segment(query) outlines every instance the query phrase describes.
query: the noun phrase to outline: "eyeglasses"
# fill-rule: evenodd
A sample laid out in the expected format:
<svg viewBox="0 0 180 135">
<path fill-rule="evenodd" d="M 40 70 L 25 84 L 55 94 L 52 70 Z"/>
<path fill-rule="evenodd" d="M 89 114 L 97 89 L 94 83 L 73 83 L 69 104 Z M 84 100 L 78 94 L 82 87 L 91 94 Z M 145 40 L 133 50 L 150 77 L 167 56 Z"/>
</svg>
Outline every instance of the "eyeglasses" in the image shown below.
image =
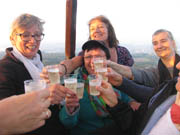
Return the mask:
<svg viewBox="0 0 180 135">
<path fill-rule="evenodd" d="M 93 58 L 100 58 L 100 59 L 105 57 L 106 56 L 94 55 L 95 56 L 90 55 L 88 56 L 84 56 L 85 61 L 86 60 L 89 60 Z"/>
<path fill-rule="evenodd" d="M 45 34 L 42 33 L 38 34 L 30 35 L 32 34 L 21 33 L 17 33 L 16 35 L 21 37 L 21 40 L 26 41 L 26 42 L 31 40 L 32 36 L 36 41 L 39 41 L 43 40 Z"/>
</svg>

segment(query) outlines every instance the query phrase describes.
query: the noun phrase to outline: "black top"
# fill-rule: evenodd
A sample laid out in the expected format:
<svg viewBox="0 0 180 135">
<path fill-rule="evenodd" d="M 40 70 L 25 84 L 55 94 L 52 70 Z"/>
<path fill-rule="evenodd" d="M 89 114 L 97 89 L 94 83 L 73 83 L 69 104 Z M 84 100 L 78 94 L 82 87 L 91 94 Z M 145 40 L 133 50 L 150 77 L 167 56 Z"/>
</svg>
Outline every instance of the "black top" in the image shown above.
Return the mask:
<svg viewBox="0 0 180 135">
<path fill-rule="evenodd" d="M 11 52 L 14 49 L 10 48 L 7 48 L 6 50 L 6 54 L 0 62 L 0 99 L 2 99 L 13 95 L 17 95 L 25 93 L 24 88 L 24 81 L 27 80 L 32 79 L 32 78 L 22 62 L 15 58 Z M 60 123 L 58 115 L 59 115 L 59 109 L 58 105 L 53 105 L 55 106 L 50 106 L 49 109 L 51 110 L 52 114 L 51 119 L 50 117 L 47 121 L 46 119 L 46 124 L 38 129 L 33 131 L 34 132 L 27 133 L 25 134 L 42 135 L 50 135 L 48 134 L 54 135 L 67 134 L 67 131 L 61 123 Z M 40 57 L 42 61 L 42 56 L 40 51 L 37 52 L 40 54 Z"/>
</svg>

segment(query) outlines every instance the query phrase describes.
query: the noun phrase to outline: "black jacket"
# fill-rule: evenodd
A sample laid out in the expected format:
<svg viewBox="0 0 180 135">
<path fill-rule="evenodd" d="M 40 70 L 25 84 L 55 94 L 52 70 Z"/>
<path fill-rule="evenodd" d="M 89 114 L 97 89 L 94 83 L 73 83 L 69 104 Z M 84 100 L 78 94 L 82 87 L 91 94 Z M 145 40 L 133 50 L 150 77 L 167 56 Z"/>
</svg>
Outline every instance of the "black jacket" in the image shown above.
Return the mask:
<svg viewBox="0 0 180 135">
<path fill-rule="evenodd" d="M 29 73 L 22 62 L 15 58 L 11 52 L 12 50 L 12 48 L 7 48 L 6 50 L 6 54 L 0 62 L 0 99 L 2 99 L 13 95 L 17 95 L 25 93 L 24 88 L 24 81 L 27 80 L 32 79 Z M 58 115 L 59 115 L 59 109 L 58 105 L 53 105 L 55 106 L 50 106 L 49 110 L 50 109 L 52 113 L 52 115 L 50 119 L 46 120 L 46 124 L 40 128 L 29 133 L 25 133 L 27 134 L 40 135 L 50 135 L 48 134 L 54 135 L 67 134 L 67 131 L 61 123 L 60 123 Z M 40 51 L 37 52 L 40 54 L 40 57 L 42 61 L 42 56 Z"/>
</svg>

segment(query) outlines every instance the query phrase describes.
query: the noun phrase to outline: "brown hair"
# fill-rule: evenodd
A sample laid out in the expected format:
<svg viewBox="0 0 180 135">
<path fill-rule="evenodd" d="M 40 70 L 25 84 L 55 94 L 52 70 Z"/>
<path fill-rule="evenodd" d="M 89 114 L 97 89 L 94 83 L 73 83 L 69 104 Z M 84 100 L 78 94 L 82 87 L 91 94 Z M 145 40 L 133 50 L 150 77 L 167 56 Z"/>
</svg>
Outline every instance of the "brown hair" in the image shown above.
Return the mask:
<svg viewBox="0 0 180 135">
<path fill-rule="evenodd" d="M 96 17 L 95 17 L 90 20 L 88 24 L 90 28 L 91 23 L 95 20 L 98 20 L 104 23 L 105 23 L 106 26 L 108 30 L 108 40 L 109 46 L 110 48 L 115 47 L 119 44 L 119 41 L 117 40 L 115 32 L 113 27 L 111 23 L 105 16 L 101 15 Z M 89 37 L 89 41 L 91 39 L 90 35 Z"/>
</svg>

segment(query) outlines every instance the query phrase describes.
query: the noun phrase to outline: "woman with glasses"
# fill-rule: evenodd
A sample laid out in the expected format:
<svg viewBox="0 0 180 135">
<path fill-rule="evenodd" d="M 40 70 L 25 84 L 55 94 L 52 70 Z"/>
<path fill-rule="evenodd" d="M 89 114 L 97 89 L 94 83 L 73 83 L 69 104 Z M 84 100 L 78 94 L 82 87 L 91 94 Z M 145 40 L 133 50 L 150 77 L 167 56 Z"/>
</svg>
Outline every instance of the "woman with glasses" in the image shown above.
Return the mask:
<svg viewBox="0 0 180 135">
<path fill-rule="evenodd" d="M 83 44 L 84 58 L 83 56 L 84 65 L 80 67 L 81 68 L 77 71 L 78 75 L 78 80 L 84 80 L 85 83 L 83 96 L 82 99 L 78 99 L 77 95 L 75 93 L 67 96 L 65 105 L 61 108 L 59 116 L 61 121 L 66 127 L 70 129 L 70 131 L 71 135 L 94 135 L 94 132 L 98 129 L 103 127 L 104 126 L 112 124 L 114 122 L 111 117 L 107 111 L 107 106 L 111 106 L 112 108 L 111 104 L 115 103 L 116 105 L 117 101 L 116 97 L 123 102 L 124 105 L 120 104 L 119 108 L 123 108 L 125 114 L 127 109 L 131 112 L 132 112 L 132 110 L 128 104 L 133 101 L 127 96 L 127 95 L 117 90 L 111 86 L 108 82 L 104 81 L 100 82 L 102 86 L 106 85 L 106 91 L 109 96 L 107 97 L 111 100 L 109 103 L 105 104 L 106 99 L 103 100 L 103 97 L 100 95 L 90 93 L 92 88 L 90 84 L 96 80 L 90 81 L 90 75 L 95 74 L 96 74 L 94 60 L 96 58 L 102 58 L 106 61 L 108 59 L 110 59 L 110 53 L 108 49 L 104 44 L 103 42 L 98 41 L 94 40 L 90 40 Z M 122 124 L 126 125 L 126 122 Z M 115 93 L 113 92 L 111 91 L 115 91 Z M 114 93 L 114 96 L 113 94 L 109 93 Z"/>
<path fill-rule="evenodd" d="M 34 79 L 32 80 L 40 79 L 40 73 L 42 70 L 43 66 L 41 53 L 39 49 L 41 41 L 42 41 L 44 36 L 43 31 L 43 27 L 44 21 L 37 17 L 33 15 L 29 14 L 23 14 L 18 17 L 15 20 L 12 24 L 11 29 L 10 36 L 10 40 L 13 46 L 6 49 L 6 54 L 2 60 L 0 60 L 0 99 L 2 99 L 13 95 L 17 95 L 25 93 L 24 88 L 24 81 L 27 80 Z M 66 130 L 64 128 L 59 122 L 58 117 L 59 107 L 58 105 L 54 105 L 49 107 L 52 113 L 51 118 L 47 120 L 44 126 L 28 134 L 39 135 L 45 135 L 50 134 L 54 135 L 59 134 L 66 134 Z M 50 92 L 50 98 L 51 104 L 55 104 L 59 103 L 65 95 L 65 89 L 63 89 L 61 85 L 55 84 L 48 88 Z"/>
</svg>

